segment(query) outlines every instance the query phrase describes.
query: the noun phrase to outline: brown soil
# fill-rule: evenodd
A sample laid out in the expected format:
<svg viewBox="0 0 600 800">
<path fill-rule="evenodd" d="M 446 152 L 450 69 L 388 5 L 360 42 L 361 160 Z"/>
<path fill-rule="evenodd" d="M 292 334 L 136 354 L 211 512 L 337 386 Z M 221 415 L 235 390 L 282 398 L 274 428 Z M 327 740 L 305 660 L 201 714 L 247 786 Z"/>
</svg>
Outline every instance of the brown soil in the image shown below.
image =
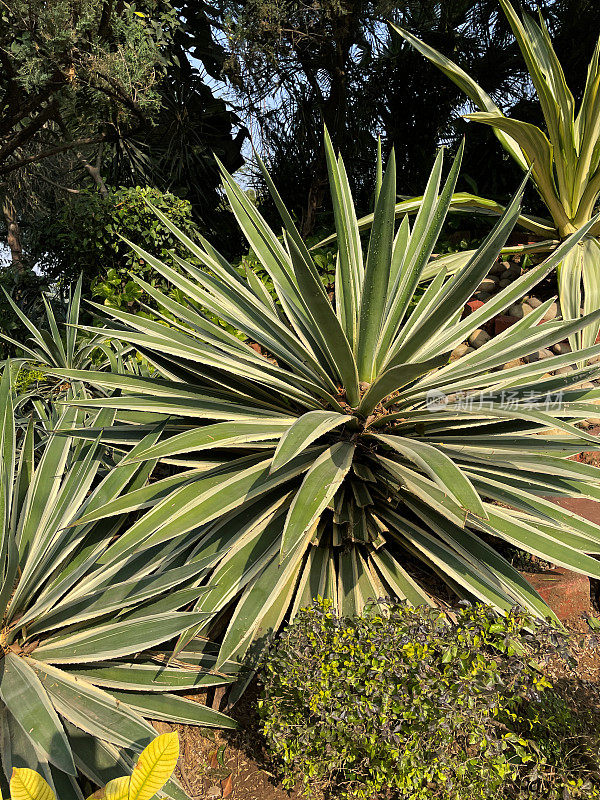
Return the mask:
<svg viewBox="0 0 600 800">
<path fill-rule="evenodd" d="M 192 800 L 212 800 L 229 797 L 233 800 L 299 800 L 303 796 L 297 791 L 289 792 L 282 787 L 264 750 L 262 738 L 259 731 L 256 705 L 258 690 L 251 686 L 234 709 L 229 712 L 239 723 L 238 731 L 211 731 L 187 725 L 175 725 L 157 721 L 152 723 L 160 733 L 175 730 L 179 733 L 181 758 L 175 775 Z M 215 707 L 219 704 L 219 696 L 212 702 Z"/>
<path fill-rule="evenodd" d="M 598 467 L 600 464 L 600 451 L 586 451 L 573 458 L 575 460 Z M 597 436 L 600 435 L 600 426 L 595 425 L 586 429 L 586 432 Z"/>
</svg>

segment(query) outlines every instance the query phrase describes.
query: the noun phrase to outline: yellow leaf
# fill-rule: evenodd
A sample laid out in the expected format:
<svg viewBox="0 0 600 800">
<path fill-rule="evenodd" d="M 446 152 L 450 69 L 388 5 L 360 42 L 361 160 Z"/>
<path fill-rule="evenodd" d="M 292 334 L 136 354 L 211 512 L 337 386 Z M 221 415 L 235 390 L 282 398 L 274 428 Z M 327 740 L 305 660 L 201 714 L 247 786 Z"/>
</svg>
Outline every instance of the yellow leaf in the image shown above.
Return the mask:
<svg viewBox="0 0 600 800">
<path fill-rule="evenodd" d="M 11 800 L 56 800 L 54 793 L 43 777 L 31 769 L 25 768 L 14 768 L 10 782 Z"/>
<path fill-rule="evenodd" d="M 176 766 L 179 754 L 179 744 L 177 732 L 171 732 L 159 736 L 146 747 L 140 755 L 130 780 L 128 800 L 150 800 L 156 793 L 160 791 L 172 774 Z"/>
<path fill-rule="evenodd" d="M 105 787 L 100 789 L 89 797 L 86 800 L 127 800 L 128 797 L 130 777 L 124 776 L 112 780 L 107 783 Z"/>
</svg>

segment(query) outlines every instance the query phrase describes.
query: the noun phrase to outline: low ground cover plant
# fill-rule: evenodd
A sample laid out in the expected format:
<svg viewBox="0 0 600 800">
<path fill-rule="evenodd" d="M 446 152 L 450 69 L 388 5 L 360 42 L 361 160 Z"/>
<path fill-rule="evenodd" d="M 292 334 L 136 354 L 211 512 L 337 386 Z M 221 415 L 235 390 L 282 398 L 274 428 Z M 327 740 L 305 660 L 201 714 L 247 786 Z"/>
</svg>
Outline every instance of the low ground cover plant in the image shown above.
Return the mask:
<svg viewBox="0 0 600 800">
<path fill-rule="evenodd" d="M 386 797 L 395 800 L 505 800 L 512 798 L 566 799 L 600 797 L 597 769 L 600 741 L 589 721 L 579 719 L 536 666 L 550 653 L 563 646 L 562 635 L 515 608 L 504 617 L 488 606 L 467 604 L 445 613 L 433 608 L 383 601 L 366 606 L 361 616 L 339 616 L 329 601 L 320 601 L 301 611 L 270 651 L 262 671 L 263 691 L 259 704 L 262 729 L 288 788 L 300 781 L 308 795 L 367 800 Z"/>
</svg>

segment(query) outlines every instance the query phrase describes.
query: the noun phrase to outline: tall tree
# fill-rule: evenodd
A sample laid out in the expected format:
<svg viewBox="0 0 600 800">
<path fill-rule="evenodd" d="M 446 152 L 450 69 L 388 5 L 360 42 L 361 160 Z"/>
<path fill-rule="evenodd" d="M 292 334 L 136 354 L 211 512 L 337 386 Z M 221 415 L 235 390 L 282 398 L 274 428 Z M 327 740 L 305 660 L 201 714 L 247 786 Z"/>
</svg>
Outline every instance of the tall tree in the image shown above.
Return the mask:
<svg viewBox="0 0 600 800">
<path fill-rule="evenodd" d="M 219 181 L 213 153 L 218 154 L 231 171 L 240 166 L 243 130 L 234 135 L 236 118 L 203 80 L 201 70 L 215 77 L 220 74 L 225 53 L 213 39 L 213 23 L 203 3 L 142 0 L 134 5 L 118 0 L 45 3 L 41 0 L 15 0 L 0 19 L 0 108 L 0 179 L 5 233 L 12 249 L 14 269 L 22 271 L 26 267 L 23 240 L 34 255 L 53 246 L 43 237 L 45 216 L 54 217 L 71 195 L 92 184 L 102 196 L 108 197 L 110 185 L 149 185 L 187 197 L 192 202 L 196 219 L 207 218 L 213 224 L 220 199 L 217 189 Z"/>
<path fill-rule="evenodd" d="M 216 155 L 232 173 L 243 164 L 241 150 L 248 132 L 223 98 L 216 94 L 215 83 L 224 79 L 223 68 L 227 54 L 214 33 L 223 26 L 219 9 L 201 0 L 190 2 L 177 2 L 177 9 L 181 23 L 163 56 L 168 66 L 159 87 L 160 109 L 148 124 L 131 136 L 121 140 L 115 149 L 113 161 L 107 165 L 107 175 L 113 184 L 147 183 L 164 191 L 169 191 L 190 201 L 198 224 L 207 233 L 218 236 L 224 217 L 220 210 L 220 179 L 215 157 Z"/>
<path fill-rule="evenodd" d="M 106 192 L 98 162 L 98 146 L 119 138 L 142 124 L 147 114 L 159 108 L 158 84 L 163 70 L 161 48 L 171 40 L 179 22 L 176 11 L 167 0 L 146 0 L 145 12 L 122 0 L 87 0 L 52 2 L 41 0 L 12 0 L 3 5 L 0 21 L 0 176 L 3 198 L 2 206 L 14 263 L 18 269 L 22 267 L 22 250 L 18 233 L 18 182 L 7 180 L 7 176 L 67 152 L 73 155 L 102 192 Z"/>
<path fill-rule="evenodd" d="M 272 170 L 285 193 L 296 193 L 296 202 L 290 203 L 302 217 L 302 227 L 305 234 L 313 230 L 317 209 L 321 206 L 327 183 L 327 174 L 321 124 L 326 123 L 335 147 L 347 146 L 351 133 L 366 133 L 364 124 L 349 129 L 349 118 L 361 112 L 354 103 L 356 86 L 361 82 L 364 68 L 380 35 L 381 21 L 392 5 L 386 0 L 252 0 L 232 0 L 228 4 L 230 23 L 228 33 L 230 48 L 229 72 L 250 115 L 260 119 L 261 144 L 268 152 Z M 352 150 L 360 153 L 366 141 L 363 134 L 360 142 L 352 141 Z"/>
<path fill-rule="evenodd" d="M 0 74 L 0 176 L 63 151 L 73 150 L 116 138 L 124 131 L 140 124 L 146 111 L 158 107 L 158 86 L 162 70 L 161 48 L 172 39 L 179 22 L 176 9 L 165 0 L 146 0 L 147 13 L 121 0 L 62 2 L 47 3 L 42 0 L 11 0 L 11 4 L 4 4 L 0 24 L 0 62 L 3 68 Z"/>
<path fill-rule="evenodd" d="M 335 144 L 353 165 L 354 195 L 361 211 L 369 211 L 377 135 L 382 136 L 384 151 L 395 145 L 398 159 L 398 189 L 403 194 L 420 192 L 436 148 L 443 143 L 454 145 L 467 129 L 459 117 L 465 108 L 464 95 L 412 49 L 404 46 L 386 25 L 387 18 L 399 23 L 449 55 L 498 98 L 507 112 L 518 103 L 532 107 L 530 83 L 526 80 L 520 55 L 496 0 L 406 0 L 399 2 L 356 0 L 228 0 L 231 21 L 228 36 L 230 50 L 229 69 L 256 133 L 256 139 L 287 202 L 302 220 L 305 234 L 313 229 L 327 179 L 320 136 L 325 122 Z M 550 22 L 561 55 L 577 74 L 581 85 L 600 21 L 600 4 L 592 0 L 524 0 L 532 11 L 539 5 Z M 482 192 L 502 196 L 513 190 L 520 177 L 509 163 L 490 171 L 490 159 L 502 158 L 493 140 L 469 127 L 463 189 L 477 185 Z"/>
</svg>

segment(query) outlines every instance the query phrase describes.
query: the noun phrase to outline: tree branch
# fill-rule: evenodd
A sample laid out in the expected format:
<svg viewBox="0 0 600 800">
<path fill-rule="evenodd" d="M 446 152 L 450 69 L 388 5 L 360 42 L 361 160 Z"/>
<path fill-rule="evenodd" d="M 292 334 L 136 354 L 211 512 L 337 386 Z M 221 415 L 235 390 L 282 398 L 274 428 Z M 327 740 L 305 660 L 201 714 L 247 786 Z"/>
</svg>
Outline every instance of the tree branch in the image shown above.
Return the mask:
<svg viewBox="0 0 600 800">
<path fill-rule="evenodd" d="M 0 121 L 0 134 L 9 134 L 11 130 L 23 119 L 35 112 L 36 109 L 50 98 L 54 94 L 66 84 L 66 76 L 59 70 L 56 71 L 49 80 L 45 88 L 24 102 L 18 102 L 15 109 Z"/>
<path fill-rule="evenodd" d="M 68 150 L 87 145 L 107 141 L 110 137 L 106 134 L 101 134 L 97 136 L 71 141 L 45 151 L 6 165 L 0 165 L 0 175 L 4 175 L 28 165 Z"/>
<path fill-rule="evenodd" d="M 54 102 L 50 102 L 38 115 L 34 120 L 19 131 L 0 149 L 0 163 L 5 160 L 8 156 L 33 137 L 44 125 L 56 111 L 56 106 Z"/>
</svg>

